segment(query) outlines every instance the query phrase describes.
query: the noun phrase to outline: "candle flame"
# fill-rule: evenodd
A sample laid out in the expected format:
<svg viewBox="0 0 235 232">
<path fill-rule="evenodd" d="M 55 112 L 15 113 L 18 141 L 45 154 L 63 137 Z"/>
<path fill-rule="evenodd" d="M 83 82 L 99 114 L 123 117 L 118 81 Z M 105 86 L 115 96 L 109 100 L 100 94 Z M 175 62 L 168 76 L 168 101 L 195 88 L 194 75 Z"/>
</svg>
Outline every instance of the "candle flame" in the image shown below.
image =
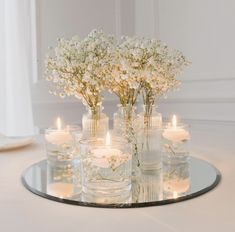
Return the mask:
<svg viewBox="0 0 235 232">
<path fill-rule="evenodd" d="M 176 191 L 173 192 L 173 197 L 174 199 L 178 198 L 178 195 Z"/>
<path fill-rule="evenodd" d="M 176 115 L 173 115 L 172 120 L 172 125 L 175 129 L 177 126 L 177 120 Z"/>
<path fill-rule="evenodd" d="M 107 132 L 106 137 L 106 144 L 105 142 L 106 146 L 110 146 L 111 142 L 110 132 Z"/>
<path fill-rule="evenodd" d="M 61 130 L 62 126 L 61 118 L 59 117 L 57 117 L 56 123 L 58 131 L 59 130 Z"/>
</svg>

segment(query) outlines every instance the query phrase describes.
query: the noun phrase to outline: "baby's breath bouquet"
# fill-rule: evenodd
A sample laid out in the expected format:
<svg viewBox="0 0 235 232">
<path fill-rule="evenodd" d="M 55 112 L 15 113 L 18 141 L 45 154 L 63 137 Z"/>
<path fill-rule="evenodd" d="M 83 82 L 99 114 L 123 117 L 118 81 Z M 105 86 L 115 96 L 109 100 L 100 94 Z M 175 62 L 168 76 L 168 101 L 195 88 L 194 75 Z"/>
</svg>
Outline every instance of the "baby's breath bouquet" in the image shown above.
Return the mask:
<svg viewBox="0 0 235 232">
<path fill-rule="evenodd" d="M 57 47 L 56 46 L 54 56 L 49 56 L 46 62 L 47 70 L 47 79 L 55 83 L 56 89 L 53 93 L 55 94 L 59 93 L 60 97 L 69 96 L 74 96 L 82 100 L 84 104 L 92 108 L 102 103 L 101 91 L 103 90 L 104 82 L 104 78 L 110 71 L 110 65 L 112 62 L 113 37 L 107 35 L 100 31 L 94 30 L 83 40 L 81 40 L 77 37 L 73 37 L 71 40 L 59 39 Z"/>
<path fill-rule="evenodd" d="M 120 105 L 122 109 L 124 120 L 126 125 L 123 125 L 127 130 L 133 121 L 134 107 L 136 103 L 139 94 L 143 86 L 143 82 L 145 74 L 145 55 L 144 50 L 146 46 L 146 39 L 139 39 L 135 37 L 131 38 L 126 36 L 127 37 L 122 37 L 121 41 L 117 45 L 115 57 L 115 64 L 111 74 L 111 79 L 106 80 L 106 85 L 110 91 L 114 93 L 119 97 Z M 123 128 L 122 126 L 118 125 L 116 127 Z M 115 124 L 115 118 L 114 121 Z"/>
<path fill-rule="evenodd" d="M 114 93 L 119 97 L 120 103 L 123 107 L 129 105 L 134 106 L 137 100 L 138 95 L 141 89 L 142 83 L 143 64 L 142 61 L 143 57 L 140 57 L 139 52 L 141 46 L 144 47 L 144 40 L 140 40 L 136 38 L 123 37 L 121 41 L 117 46 L 115 60 L 115 65 L 111 74 L 111 79 L 107 80 L 106 84 L 109 90 Z"/>
<path fill-rule="evenodd" d="M 140 92 L 143 98 L 145 120 L 147 122 L 152 113 L 152 108 L 156 100 L 170 90 L 176 87 L 181 83 L 175 78 L 183 69 L 189 63 L 180 51 L 168 48 L 165 44 L 155 39 L 150 39 L 131 37 L 124 37 L 118 42 L 110 35 L 105 34 L 100 30 L 93 30 L 83 41 L 76 36 L 69 40 L 63 39 L 59 39 L 53 54 L 46 59 L 46 67 L 47 79 L 54 83 L 55 89 L 51 92 L 62 97 L 69 96 L 74 96 L 80 99 L 89 109 L 94 120 L 98 120 L 100 116 L 99 112 L 102 104 L 102 91 L 106 89 L 114 93 L 118 96 L 122 109 L 124 112 L 127 124 L 132 124 L 134 108 Z"/>
<path fill-rule="evenodd" d="M 93 30 L 85 39 L 81 40 L 77 37 L 73 37 L 71 40 L 59 39 L 57 46 L 54 50 L 54 56 L 49 56 L 46 62 L 47 79 L 55 84 L 55 90 L 51 92 L 62 97 L 67 96 L 74 96 L 79 99 L 81 99 L 84 105 L 88 107 L 94 120 L 94 131 L 97 126 L 97 120 L 100 118 L 99 109 L 102 103 L 102 97 L 101 93 L 104 87 L 105 77 L 110 73 L 112 66 L 114 50 L 114 37 L 105 34 L 99 30 Z"/>
<path fill-rule="evenodd" d="M 141 90 L 145 112 L 144 111 L 145 117 L 145 124 L 148 124 L 152 113 L 152 107 L 154 106 L 155 102 L 160 96 L 165 95 L 167 91 L 174 89 L 180 85 L 180 81 L 177 80 L 176 77 L 189 63 L 180 51 L 170 48 L 164 44 L 160 41 L 153 39 L 149 40 L 145 40 L 145 45 L 142 51 L 144 59 L 142 61 L 144 65 L 142 77 L 142 86 Z"/>
</svg>

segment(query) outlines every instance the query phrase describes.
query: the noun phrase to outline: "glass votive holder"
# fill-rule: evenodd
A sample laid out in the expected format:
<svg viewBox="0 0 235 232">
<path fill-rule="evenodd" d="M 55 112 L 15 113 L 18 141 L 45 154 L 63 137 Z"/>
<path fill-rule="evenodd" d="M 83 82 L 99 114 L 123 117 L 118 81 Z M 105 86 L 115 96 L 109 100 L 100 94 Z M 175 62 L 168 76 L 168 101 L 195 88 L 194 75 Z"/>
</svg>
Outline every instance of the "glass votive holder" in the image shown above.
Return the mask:
<svg viewBox="0 0 235 232">
<path fill-rule="evenodd" d="M 45 132 L 45 138 L 47 158 L 49 177 L 48 175 L 48 180 L 50 184 L 48 189 L 50 194 L 58 192 L 60 196 L 65 196 L 70 197 L 75 196 L 81 192 L 81 168 L 80 153 L 76 144 L 77 144 L 75 137 L 75 135 L 82 134 L 80 126 L 72 125 L 62 129 L 48 128 Z M 71 192 L 71 194 L 60 194 L 64 191 Z"/>
<path fill-rule="evenodd" d="M 127 141 L 117 137 L 110 139 L 105 139 L 99 138 L 87 140 L 81 140 L 80 145 L 82 162 L 82 166 L 83 190 L 86 195 L 92 196 L 95 202 L 109 202 L 111 201 L 106 199 L 112 199 L 113 202 L 118 202 L 122 198 L 124 199 L 129 197 L 131 188 L 131 181 L 132 163 L 131 148 Z"/>
<path fill-rule="evenodd" d="M 171 197 L 176 198 L 182 195 L 188 191 L 190 187 L 190 182 L 189 159 L 189 144 L 190 136 L 188 126 L 183 124 L 180 124 L 174 127 L 169 125 L 165 126 L 162 136 L 163 138 L 163 145 L 162 149 L 163 161 L 163 181 L 164 195 L 167 197 Z"/>
<path fill-rule="evenodd" d="M 139 134 L 138 144 L 139 148 L 139 152 L 140 166 L 142 171 L 145 172 L 154 172 L 162 168 L 162 135 L 161 137 L 162 132 L 161 128 L 153 127 L 151 127 L 147 128 L 142 128 Z"/>
<path fill-rule="evenodd" d="M 45 140 L 46 146 L 47 160 L 51 163 L 56 164 L 58 161 L 60 166 L 62 163 L 71 162 L 78 155 L 75 150 L 76 146 L 76 143 L 75 134 L 82 133 L 80 127 L 75 125 L 70 125 L 72 126 L 68 126 L 64 129 L 49 128 L 45 130 Z"/>
</svg>

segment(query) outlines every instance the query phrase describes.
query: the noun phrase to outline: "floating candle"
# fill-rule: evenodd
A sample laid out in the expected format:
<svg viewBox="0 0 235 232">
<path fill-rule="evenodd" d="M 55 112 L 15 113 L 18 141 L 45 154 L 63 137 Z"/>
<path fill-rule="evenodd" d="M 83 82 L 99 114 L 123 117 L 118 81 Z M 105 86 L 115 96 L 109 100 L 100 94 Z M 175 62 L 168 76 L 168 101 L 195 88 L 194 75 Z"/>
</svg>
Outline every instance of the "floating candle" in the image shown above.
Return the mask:
<svg viewBox="0 0 235 232">
<path fill-rule="evenodd" d="M 69 130 L 68 126 L 66 129 L 62 129 L 62 123 L 60 118 L 58 116 L 57 121 L 57 129 L 49 131 L 45 136 L 45 138 L 49 143 L 60 146 L 60 145 L 65 144 L 71 143 L 72 141 L 72 137 L 69 131 Z"/>
<path fill-rule="evenodd" d="M 129 159 L 129 156 L 124 154 L 123 153 L 122 151 L 116 148 L 112 147 L 110 134 L 108 131 L 106 135 L 105 146 L 94 149 L 91 151 L 92 157 L 92 161 L 93 165 L 104 168 L 108 168 L 110 167 L 115 168 L 117 167 Z"/>
<path fill-rule="evenodd" d="M 190 139 L 190 135 L 188 131 L 183 128 L 183 126 L 178 126 L 177 123 L 177 119 L 175 115 L 173 115 L 172 122 L 164 131 L 163 133 L 163 137 L 173 142 L 174 143 L 185 141 Z"/>
</svg>

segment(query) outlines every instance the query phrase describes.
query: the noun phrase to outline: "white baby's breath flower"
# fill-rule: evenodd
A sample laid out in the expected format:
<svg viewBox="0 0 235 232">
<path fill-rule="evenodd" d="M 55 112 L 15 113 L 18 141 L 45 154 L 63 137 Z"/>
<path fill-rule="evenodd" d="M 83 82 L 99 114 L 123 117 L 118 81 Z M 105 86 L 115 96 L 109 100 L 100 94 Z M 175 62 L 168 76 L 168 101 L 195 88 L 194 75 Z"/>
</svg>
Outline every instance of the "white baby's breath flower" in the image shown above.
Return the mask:
<svg viewBox="0 0 235 232">
<path fill-rule="evenodd" d="M 61 97 L 68 96 L 74 96 L 78 98 L 82 98 L 83 103 L 91 107 L 97 106 L 102 101 L 101 92 L 103 88 L 106 75 L 110 75 L 112 68 L 110 67 L 113 61 L 114 41 L 113 37 L 105 34 L 99 30 L 94 30 L 83 40 L 81 40 L 76 36 L 69 40 L 62 38 L 58 40 L 57 46 L 54 50 L 54 56 L 49 56 L 46 61 L 47 71 L 46 69 L 47 80 L 51 81 L 55 84 L 57 91 Z"/>
<path fill-rule="evenodd" d="M 119 98 L 122 105 L 134 105 L 137 99 L 138 94 L 142 92 L 144 104 L 153 104 L 156 97 L 163 95 L 169 90 L 178 87 L 180 82 L 176 80 L 176 76 L 182 71 L 185 66 L 189 63 L 180 51 L 168 48 L 165 44 L 157 40 L 124 36 L 118 44 L 111 35 L 107 35 L 99 30 L 92 30 L 85 39 L 81 40 L 76 36 L 69 40 L 62 38 L 58 40 L 57 46 L 54 50 L 54 56 L 49 56 L 46 61 L 47 69 L 46 71 L 47 79 L 55 84 L 56 91 L 51 91 L 55 94 L 58 92 L 60 96 L 74 96 L 82 100 L 87 106 L 94 107 L 100 104 L 102 99 L 101 93 L 104 88 L 116 94 Z"/>
</svg>

